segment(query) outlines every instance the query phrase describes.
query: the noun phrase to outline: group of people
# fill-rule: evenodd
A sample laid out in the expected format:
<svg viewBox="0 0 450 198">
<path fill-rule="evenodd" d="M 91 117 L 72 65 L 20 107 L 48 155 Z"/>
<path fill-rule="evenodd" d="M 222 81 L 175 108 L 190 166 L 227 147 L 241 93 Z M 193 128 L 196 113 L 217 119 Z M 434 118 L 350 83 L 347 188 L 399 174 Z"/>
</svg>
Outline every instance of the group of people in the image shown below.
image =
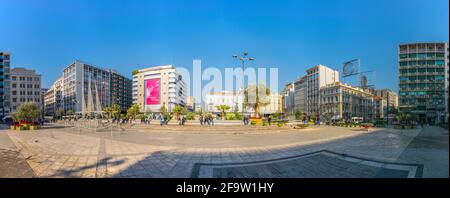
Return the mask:
<svg viewBox="0 0 450 198">
<path fill-rule="evenodd" d="M 214 117 L 210 116 L 205 116 L 201 115 L 199 118 L 200 124 L 203 125 L 207 125 L 209 126 L 214 125 Z"/>
<path fill-rule="evenodd" d="M 160 114 L 158 117 L 160 121 L 160 126 L 164 125 L 168 125 L 168 117 L 169 116 L 165 115 Z"/>
</svg>

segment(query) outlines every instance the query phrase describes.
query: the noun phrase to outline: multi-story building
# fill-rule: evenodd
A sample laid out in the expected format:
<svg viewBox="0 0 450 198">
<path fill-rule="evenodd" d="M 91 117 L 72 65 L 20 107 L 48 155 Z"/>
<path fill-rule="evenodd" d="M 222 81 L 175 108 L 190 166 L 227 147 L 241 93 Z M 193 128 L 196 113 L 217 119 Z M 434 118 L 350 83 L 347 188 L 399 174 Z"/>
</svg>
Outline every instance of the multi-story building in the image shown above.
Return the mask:
<svg viewBox="0 0 450 198">
<path fill-rule="evenodd" d="M 387 120 L 392 119 L 392 117 L 388 117 L 390 113 L 393 109 L 398 110 L 398 98 L 397 94 L 393 91 L 389 89 L 381 89 L 369 88 L 369 90 L 374 96 L 374 106 L 375 118 L 379 119 L 383 119 Z"/>
<path fill-rule="evenodd" d="M 205 94 L 204 104 L 205 103 L 204 111 L 219 114 L 222 112 L 216 108 L 217 106 L 222 105 L 226 105 L 230 107 L 231 108 L 227 111 L 230 112 L 234 112 L 237 107 L 238 112 L 242 112 L 243 103 L 243 99 L 242 94 L 236 93 L 238 92 L 224 91 L 222 91 L 218 92 L 209 92 Z"/>
<path fill-rule="evenodd" d="M 41 105 L 40 103 L 41 108 L 41 112 L 42 116 L 45 116 L 45 96 L 46 92 L 50 89 L 48 88 L 41 88 Z"/>
<path fill-rule="evenodd" d="M 295 108 L 295 83 L 290 82 L 292 83 L 287 83 L 284 88 L 282 95 L 282 112 L 288 115 L 290 115 L 294 114 Z"/>
<path fill-rule="evenodd" d="M 317 65 L 307 70 L 307 75 L 306 79 L 307 89 L 306 93 L 307 97 L 306 104 L 307 109 L 306 112 L 308 116 L 312 115 L 316 115 L 320 113 L 320 88 L 332 83 L 339 82 L 339 72 L 329 68 L 323 65 Z"/>
<path fill-rule="evenodd" d="M 132 104 L 132 80 L 125 77 L 121 75 L 115 71 L 111 70 L 110 75 L 111 73 L 110 91 L 111 95 L 110 98 L 111 100 L 110 105 L 116 104 L 120 106 L 122 111 L 126 111 Z"/>
<path fill-rule="evenodd" d="M 159 112 L 162 106 L 166 107 L 167 111 L 172 112 L 174 107 L 177 105 L 186 106 L 187 86 L 181 74 L 177 72 L 176 68 L 171 65 L 167 65 L 165 66 L 158 66 L 137 70 L 133 72 L 133 104 L 139 104 L 142 112 L 149 110 L 153 112 Z"/>
<path fill-rule="evenodd" d="M 371 121 L 374 115 L 373 102 L 373 94 L 370 93 L 370 91 L 337 82 L 335 83 L 326 85 L 320 89 L 320 112 L 322 121 L 331 120 L 358 121 Z"/>
<path fill-rule="evenodd" d="M 47 116 L 56 116 L 56 110 L 63 107 L 62 95 L 63 87 L 63 82 L 64 78 L 60 77 L 54 83 L 47 91 L 44 96 L 44 115 Z"/>
<path fill-rule="evenodd" d="M 11 109 L 10 102 L 10 53 L 6 52 L 0 52 L 0 118 L 2 118 L 10 113 Z"/>
<path fill-rule="evenodd" d="M 374 96 L 373 101 L 374 99 L 373 103 L 375 118 L 378 119 L 386 119 L 387 113 L 387 100 L 380 96 Z"/>
<path fill-rule="evenodd" d="M 21 103 L 28 102 L 34 102 L 42 109 L 41 85 L 41 75 L 36 73 L 35 70 L 30 70 L 23 68 L 15 68 L 11 70 L 11 93 L 10 97 L 11 105 L 12 112 L 16 112 Z"/>
<path fill-rule="evenodd" d="M 63 72 L 63 107 L 65 112 L 71 110 L 77 114 L 83 114 L 91 112 L 101 112 L 103 108 L 110 105 L 111 98 L 110 89 L 110 71 L 78 61 L 75 62 L 66 67 Z"/>
<path fill-rule="evenodd" d="M 294 114 L 297 110 L 298 111 L 305 113 L 307 112 L 307 88 L 308 90 L 307 81 L 307 77 L 306 75 L 299 78 L 294 83 L 295 92 L 294 95 Z"/>
<path fill-rule="evenodd" d="M 399 92 L 399 110 L 402 112 L 409 112 L 417 115 L 419 121 L 427 122 L 431 124 L 435 124 L 441 122 L 446 122 L 448 118 L 448 71 L 449 66 L 448 43 L 417 43 L 403 44 L 399 45 L 398 54 Z"/>
</svg>

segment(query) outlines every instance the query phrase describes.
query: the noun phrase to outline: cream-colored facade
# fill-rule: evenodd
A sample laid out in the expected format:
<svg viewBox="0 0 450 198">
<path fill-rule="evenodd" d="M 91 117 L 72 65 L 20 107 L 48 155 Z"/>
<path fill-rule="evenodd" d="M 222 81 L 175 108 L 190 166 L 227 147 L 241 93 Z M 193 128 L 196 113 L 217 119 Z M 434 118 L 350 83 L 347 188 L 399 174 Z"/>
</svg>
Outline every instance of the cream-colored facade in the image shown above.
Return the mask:
<svg viewBox="0 0 450 198">
<path fill-rule="evenodd" d="M 260 113 L 263 114 L 283 113 L 282 97 L 282 95 L 277 93 L 275 93 L 268 96 L 269 98 L 269 104 L 265 106 L 260 107 Z"/>
<path fill-rule="evenodd" d="M 49 116 L 55 116 L 56 110 L 61 107 L 62 107 L 62 100 L 63 82 L 63 77 L 59 77 L 54 83 L 46 92 L 44 95 L 44 115 Z"/>
<path fill-rule="evenodd" d="M 353 120 L 368 121 L 372 120 L 374 117 L 374 106 L 373 102 L 374 98 L 372 92 L 371 94 L 369 90 L 365 90 L 355 87 L 348 85 L 337 82 L 325 86 L 320 89 L 320 113 L 321 121 L 334 120 L 340 120 L 349 121 Z"/>
<path fill-rule="evenodd" d="M 133 104 L 139 104 L 142 112 L 149 111 L 156 112 L 160 112 L 160 107 L 165 106 L 168 112 L 172 112 L 174 107 L 177 105 L 186 106 L 186 91 L 187 91 L 185 82 L 181 75 L 176 71 L 176 68 L 171 65 L 166 65 L 164 66 L 159 66 L 142 69 L 136 71 L 133 75 L 133 85 L 132 89 L 133 93 Z M 151 79 L 160 79 L 159 104 L 147 105 L 145 101 L 145 81 Z"/>
<path fill-rule="evenodd" d="M 30 70 L 23 68 L 15 68 L 11 70 L 11 94 L 10 98 L 12 110 L 12 112 L 16 112 L 21 104 L 25 102 L 35 102 L 42 109 L 41 92 L 41 75 L 36 73 L 35 70 Z"/>
</svg>

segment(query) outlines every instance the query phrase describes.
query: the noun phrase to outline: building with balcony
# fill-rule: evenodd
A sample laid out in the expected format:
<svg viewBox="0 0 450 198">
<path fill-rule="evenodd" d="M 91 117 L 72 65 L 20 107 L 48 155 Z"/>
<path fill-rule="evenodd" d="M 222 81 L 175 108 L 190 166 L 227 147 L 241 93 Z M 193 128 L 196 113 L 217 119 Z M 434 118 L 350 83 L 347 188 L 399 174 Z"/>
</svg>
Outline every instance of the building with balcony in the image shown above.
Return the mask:
<svg viewBox="0 0 450 198">
<path fill-rule="evenodd" d="M 312 115 L 316 115 L 320 114 L 320 88 L 321 88 L 327 85 L 332 84 L 339 81 L 339 72 L 323 65 L 317 65 L 307 70 L 306 81 L 306 112 L 308 116 Z"/>
<path fill-rule="evenodd" d="M 11 111 L 10 100 L 10 53 L 6 52 L 0 52 L 0 118 L 4 118 L 3 117 L 8 115 Z"/>
<path fill-rule="evenodd" d="M 303 76 L 299 78 L 294 82 L 294 114 L 296 111 L 300 111 L 301 112 L 306 113 L 308 109 L 307 106 L 307 87 L 308 89 L 307 82 L 307 76 Z"/>
<path fill-rule="evenodd" d="M 63 107 L 62 99 L 63 83 L 63 77 L 59 77 L 53 84 L 45 93 L 44 96 L 44 116 L 56 116 L 56 110 Z"/>
<path fill-rule="evenodd" d="M 132 80 L 128 78 L 125 77 L 112 69 L 110 73 L 111 74 L 110 79 L 110 93 L 111 93 L 110 97 L 111 101 L 110 100 L 110 105 L 116 104 L 120 106 L 121 110 L 121 111 L 125 111 L 132 106 Z"/>
<path fill-rule="evenodd" d="M 402 112 L 409 112 L 417 115 L 419 121 L 434 124 L 441 122 L 446 122 L 448 119 L 448 82 L 449 62 L 448 43 L 420 43 L 400 44 L 398 50 L 398 63 L 399 85 L 399 110 Z"/>
<path fill-rule="evenodd" d="M 294 114 L 295 108 L 295 83 L 291 82 L 285 85 L 282 95 L 282 112 L 288 115 L 290 115 Z"/>
<path fill-rule="evenodd" d="M 148 111 L 159 112 L 161 107 L 164 105 L 168 112 L 172 112 L 176 105 L 186 106 L 187 94 L 187 86 L 181 74 L 179 74 L 174 66 L 170 65 L 163 66 L 158 66 L 137 70 L 133 72 L 132 91 L 133 104 L 139 104 L 142 112 Z"/>
<path fill-rule="evenodd" d="M 16 112 L 21 104 L 27 102 L 33 102 L 37 104 L 41 109 L 43 108 L 42 104 L 41 87 L 41 75 L 36 73 L 35 70 L 30 70 L 23 68 L 15 68 L 11 70 L 11 85 L 10 89 L 11 91 L 10 98 L 11 112 Z"/>
<path fill-rule="evenodd" d="M 374 117 L 374 106 L 373 102 L 374 98 L 372 93 L 368 90 L 366 90 L 337 82 L 322 87 L 320 90 L 320 109 L 321 121 L 343 120 L 344 121 L 371 121 Z"/>
</svg>

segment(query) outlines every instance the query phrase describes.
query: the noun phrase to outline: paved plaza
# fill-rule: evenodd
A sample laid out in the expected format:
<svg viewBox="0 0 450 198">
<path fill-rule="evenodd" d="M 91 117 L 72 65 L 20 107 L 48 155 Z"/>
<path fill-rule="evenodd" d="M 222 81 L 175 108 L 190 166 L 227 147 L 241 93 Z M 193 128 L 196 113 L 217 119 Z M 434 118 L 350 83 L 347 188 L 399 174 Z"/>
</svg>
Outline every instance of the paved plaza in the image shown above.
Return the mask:
<svg viewBox="0 0 450 198">
<path fill-rule="evenodd" d="M 95 178 L 111 177 L 144 178 L 230 177 L 237 178 L 267 177 L 322 178 L 335 177 L 339 178 L 358 177 L 368 178 L 387 177 L 448 177 L 448 131 L 437 127 L 426 127 L 425 129 L 401 130 L 386 128 L 377 128 L 370 131 L 352 128 L 321 126 L 304 129 L 295 129 L 287 127 L 267 126 L 178 126 L 138 125 L 126 128 L 107 128 L 100 130 L 83 130 L 72 127 L 66 128 L 53 125 L 34 131 L 12 131 L 8 129 L 0 129 L 0 177 L 59 177 L 70 178 L 74 177 Z"/>
</svg>

